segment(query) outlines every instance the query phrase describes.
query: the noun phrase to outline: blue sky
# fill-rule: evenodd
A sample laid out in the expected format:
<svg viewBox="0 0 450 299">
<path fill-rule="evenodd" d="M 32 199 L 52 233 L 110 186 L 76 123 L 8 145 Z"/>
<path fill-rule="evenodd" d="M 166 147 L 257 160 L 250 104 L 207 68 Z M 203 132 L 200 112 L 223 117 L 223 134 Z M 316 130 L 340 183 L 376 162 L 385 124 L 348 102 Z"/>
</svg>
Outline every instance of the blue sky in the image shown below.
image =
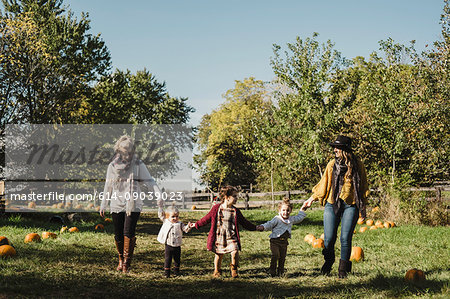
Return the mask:
<svg viewBox="0 0 450 299">
<path fill-rule="evenodd" d="M 92 27 L 91 32 L 102 36 L 111 52 L 113 67 L 134 72 L 145 68 L 154 74 L 158 81 L 164 81 L 171 96 L 190 98 L 187 102 L 197 110 L 190 123 L 197 125 L 203 115 L 218 107 L 223 101 L 222 94 L 234 87 L 234 80 L 240 80 L 252 76 L 269 82 L 274 76 L 270 66 L 273 44 L 284 45 L 295 40 L 296 36 L 303 38 L 311 36 L 313 32 L 318 32 L 320 41 L 332 40 L 344 57 L 367 56 L 378 48 L 378 41 L 392 37 L 396 42 L 407 43 L 411 40 L 416 40 L 418 50 L 440 38 L 439 18 L 444 4 L 442 0 L 347 0 L 298 1 L 290 0 L 269 1 L 263 0 L 230 0 L 226 1 L 184 0 L 149 1 L 139 0 L 124 1 L 112 0 L 66 0 L 65 3 L 78 17 L 82 11 L 88 12 Z"/>
</svg>

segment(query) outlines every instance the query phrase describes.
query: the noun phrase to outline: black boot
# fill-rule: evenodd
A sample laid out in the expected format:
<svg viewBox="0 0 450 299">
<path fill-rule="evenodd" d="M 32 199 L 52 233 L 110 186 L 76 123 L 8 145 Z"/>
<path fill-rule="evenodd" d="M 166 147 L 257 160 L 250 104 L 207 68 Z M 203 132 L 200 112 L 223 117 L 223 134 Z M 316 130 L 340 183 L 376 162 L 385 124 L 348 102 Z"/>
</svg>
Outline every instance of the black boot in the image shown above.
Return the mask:
<svg viewBox="0 0 450 299">
<path fill-rule="evenodd" d="M 341 259 L 340 260 L 338 271 L 338 274 L 339 278 L 346 278 L 348 273 L 349 273 L 351 272 L 351 268 L 352 264 L 350 261 L 346 261 Z"/>
<path fill-rule="evenodd" d="M 179 267 L 175 267 L 173 268 L 174 272 L 173 270 L 175 276 L 179 276 L 180 274 L 180 268 Z"/>
<path fill-rule="evenodd" d="M 334 252 L 329 252 L 328 250 L 324 249 L 323 249 L 322 253 L 323 253 L 325 261 L 321 269 L 321 274 L 324 275 L 329 275 L 330 273 L 335 260 Z"/>
</svg>

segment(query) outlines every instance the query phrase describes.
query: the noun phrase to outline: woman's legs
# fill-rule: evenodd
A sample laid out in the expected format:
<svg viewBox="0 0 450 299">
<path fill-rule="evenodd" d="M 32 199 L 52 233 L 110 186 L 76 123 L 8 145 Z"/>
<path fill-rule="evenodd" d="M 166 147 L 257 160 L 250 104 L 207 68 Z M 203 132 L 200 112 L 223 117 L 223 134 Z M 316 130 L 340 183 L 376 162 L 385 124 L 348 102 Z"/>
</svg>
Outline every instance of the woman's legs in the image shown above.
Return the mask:
<svg viewBox="0 0 450 299">
<path fill-rule="evenodd" d="M 352 241 L 353 233 L 357 222 L 358 216 L 358 210 L 356 206 L 346 205 L 348 204 L 343 203 L 344 206 L 342 215 L 341 224 L 341 233 L 340 237 L 341 247 L 341 259 L 348 261 L 350 257 L 351 253 Z"/>
<path fill-rule="evenodd" d="M 324 248 L 322 251 L 324 258 L 325 262 L 321 269 L 321 273 L 326 275 L 330 273 L 333 264 L 335 260 L 335 255 L 334 248 L 337 236 L 337 230 L 339 225 L 340 219 L 339 215 L 335 215 L 332 204 L 326 203 L 324 211 L 323 221 L 324 225 Z"/>
<path fill-rule="evenodd" d="M 128 272 L 130 267 L 135 245 L 136 243 L 135 231 L 138 219 L 140 215 L 140 212 L 132 212 L 130 216 L 125 216 L 125 219 L 123 228 L 124 242 L 124 259 L 123 272 Z"/>
<path fill-rule="evenodd" d="M 119 261 L 118 265 L 116 269 L 118 271 L 122 271 L 123 269 L 123 259 L 124 239 L 123 230 L 125 219 L 125 213 L 112 213 L 113 225 L 114 225 L 115 243 L 116 247 L 119 257 Z"/>
<path fill-rule="evenodd" d="M 347 273 L 351 271 L 351 263 L 349 260 L 351 254 L 352 242 L 352 238 L 355 227 L 357 222 L 358 216 L 358 210 L 356 206 L 346 205 L 348 204 L 343 203 L 343 207 L 341 223 L 341 234 L 340 238 L 341 244 L 341 257 L 339 267 L 339 277 L 344 279 L 347 275 Z"/>
</svg>

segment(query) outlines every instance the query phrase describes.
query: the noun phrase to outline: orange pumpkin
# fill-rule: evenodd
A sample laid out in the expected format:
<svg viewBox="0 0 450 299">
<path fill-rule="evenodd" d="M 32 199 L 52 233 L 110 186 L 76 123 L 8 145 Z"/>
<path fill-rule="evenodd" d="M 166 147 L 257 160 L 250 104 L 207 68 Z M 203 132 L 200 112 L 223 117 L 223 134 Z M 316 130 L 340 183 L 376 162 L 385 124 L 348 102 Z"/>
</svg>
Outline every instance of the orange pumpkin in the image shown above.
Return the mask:
<svg viewBox="0 0 450 299">
<path fill-rule="evenodd" d="M 394 222 L 390 221 L 388 222 L 390 222 L 390 226 L 393 227 L 397 226 L 396 225 Z"/>
<path fill-rule="evenodd" d="M 74 233 L 75 232 L 79 232 L 79 229 L 76 227 L 71 227 L 69 230 L 69 232 Z"/>
<path fill-rule="evenodd" d="M 312 247 L 315 248 L 324 248 L 324 240 L 320 238 L 316 239 L 312 242 Z"/>
<path fill-rule="evenodd" d="M 385 228 L 383 224 L 381 223 L 379 223 L 375 225 L 377 228 L 382 228 L 380 229 Z"/>
<path fill-rule="evenodd" d="M 384 225 L 385 228 L 390 228 L 391 227 L 390 222 L 385 222 Z"/>
<path fill-rule="evenodd" d="M 16 255 L 16 251 L 15 248 L 9 245 L 4 245 L 0 246 L 0 255 L 2 258 L 6 258 L 11 257 Z"/>
<path fill-rule="evenodd" d="M 95 226 L 95 230 L 104 230 L 104 225 L 102 224 L 98 224 Z"/>
<path fill-rule="evenodd" d="M 368 228 L 369 227 L 360 227 L 359 231 L 360 233 L 364 233 Z"/>
<path fill-rule="evenodd" d="M 371 226 L 369 230 L 376 230 L 377 228 L 377 227 L 373 225 L 374 226 Z"/>
<path fill-rule="evenodd" d="M 194 205 L 192 205 L 191 208 L 191 210 L 196 210 L 196 206 Z"/>
<path fill-rule="evenodd" d="M 11 245 L 10 241 L 4 236 L 0 236 L 0 246 L 5 245 Z"/>
<path fill-rule="evenodd" d="M 368 219 L 366 222 L 366 225 L 371 226 L 375 223 L 374 222 L 372 219 Z"/>
<path fill-rule="evenodd" d="M 37 208 L 36 207 L 36 203 L 34 202 L 29 202 L 28 204 L 28 208 L 33 209 Z"/>
<path fill-rule="evenodd" d="M 379 207 L 374 207 L 373 209 L 372 207 L 371 213 L 375 213 L 379 211 Z"/>
<path fill-rule="evenodd" d="M 353 247 L 352 248 L 350 259 L 350 261 L 354 261 L 359 262 L 363 260 L 364 260 L 364 253 L 361 247 L 355 246 Z"/>
<path fill-rule="evenodd" d="M 89 209 L 93 209 L 94 208 L 94 204 L 92 203 L 91 203 L 87 205 L 88 210 Z"/>
<path fill-rule="evenodd" d="M 42 235 L 42 239 L 47 239 L 51 238 L 52 239 L 56 239 L 57 237 L 58 236 L 54 233 L 50 232 L 43 232 Z"/>
<path fill-rule="evenodd" d="M 307 234 L 304 239 L 304 241 L 305 241 L 310 244 L 312 244 L 315 239 L 316 239 L 314 235 L 310 234 Z"/>
<path fill-rule="evenodd" d="M 424 272 L 415 268 L 407 271 L 405 275 L 405 281 L 412 283 L 418 283 L 426 280 L 426 278 Z"/>
<path fill-rule="evenodd" d="M 381 222 L 383 221 L 378 220 L 375 222 L 376 227 L 377 226 L 384 224 Z"/>
<path fill-rule="evenodd" d="M 105 217 L 104 222 L 111 223 L 112 221 L 112 219 L 108 218 L 106 218 Z"/>
<path fill-rule="evenodd" d="M 25 243 L 36 242 L 40 242 L 41 240 L 41 236 L 40 238 L 39 234 L 35 233 L 31 233 L 27 235 L 26 236 L 24 241 Z"/>
<path fill-rule="evenodd" d="M 362 224 L 364 223 L 364 218 L 360 218 L 362 217 L 358 218 L 357 224 L 361 225 Z"/>
<path fill-rule="evenodd" d="M 63 233 L 67 232 L 68 228 L 67 226 L 63 226 L 60 231 L 60 233 Z"/>
</svg>

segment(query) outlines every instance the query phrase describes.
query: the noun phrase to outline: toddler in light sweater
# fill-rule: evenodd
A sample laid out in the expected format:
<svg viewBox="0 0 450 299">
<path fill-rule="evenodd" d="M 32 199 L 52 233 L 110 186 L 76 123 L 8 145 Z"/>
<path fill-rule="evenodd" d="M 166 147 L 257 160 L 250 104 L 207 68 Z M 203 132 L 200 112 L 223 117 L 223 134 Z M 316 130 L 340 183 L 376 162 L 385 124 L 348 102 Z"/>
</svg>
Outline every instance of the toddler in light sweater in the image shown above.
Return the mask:
<svg viewBox="0 0 450 299">
<path fill-rule="evenodd" d="M 280 202 L 278 206 L 279 214 L 269 221 L 261 225 L 256 226 L 258 231 L 273 230 L 269 237 L 270 238 L 271 260 L 269 272 L 272 277 L 284 275 L 284 266 L 287 252 L 288 240 L 291 236 L 292 225 L 301 222 L 306 216 L 305 210 L 308 209 L 303 207 L 296 216 L 290 216 L 293 207 L 288 198 L 284 198 L 282 202 Z M 278 270 L 277 267 L 277 262 L 278 264 Z"/>
<path fill-rule="evenodd" d="M 165 213 L 163 208 L 164 204 L 160 198 L 158 201 L 158 216 L 163 223 L 158 235 L 157 239 L 160 243 L 165 244 L 165 258 L 164 271 L 165 277 L 169 278 L 171 273 L 171 266 L 172 258 L 174 261 L 174 275 L 179 275 L 181 258 L 181 248 L 183 232 L 188 233 L 191 229 L 190 224 L 192 223 L 185 224 L 179 221 L 179 210 L 174 206 L 169 207 Z"/>
</svg>

